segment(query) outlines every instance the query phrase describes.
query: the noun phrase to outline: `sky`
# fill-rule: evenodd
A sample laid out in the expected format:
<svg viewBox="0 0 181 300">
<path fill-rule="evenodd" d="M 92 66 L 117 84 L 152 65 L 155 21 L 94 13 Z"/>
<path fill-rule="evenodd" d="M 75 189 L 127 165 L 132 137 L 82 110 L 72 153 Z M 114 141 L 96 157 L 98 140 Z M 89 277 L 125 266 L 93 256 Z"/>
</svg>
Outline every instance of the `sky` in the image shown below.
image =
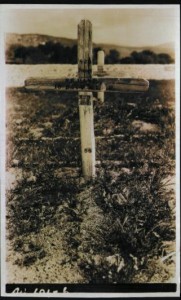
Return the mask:
<svg viewBox="0 0 181 300">
<path fill-rule="evenodd" d="M 178 34 L 179 14 L 179 6 L 174 5 L 170 6 L 163 5 L 151 6 L 146 5 L 142 6 L 126 6 L 120 5 L 116 7 L 112 6 L 107 7 L 105 6 L 92 6 L 88 8 L 82 7 L 83 8 L 69 6 L 66 8 L 61 6 L 49 5 L 48 6 L 44 5 L 38 8 L 32 5 L 26 7 L 21 5 L 11 6 L 5 5 L 1 10 L 1 15 L 3 19 L 4 32 L 19 33 L 21 34 L 30 33 L 46 34 L 59 37 L 64 37 L 76 39 L 77 37 L 77 24 L 83 19 L 88 19 L 92 22 L 93 30 L 93 42 L 98 43 L 106 43 L 125 46 L 153 46 L 171 42 L 175 42 Z"/>
</svg>

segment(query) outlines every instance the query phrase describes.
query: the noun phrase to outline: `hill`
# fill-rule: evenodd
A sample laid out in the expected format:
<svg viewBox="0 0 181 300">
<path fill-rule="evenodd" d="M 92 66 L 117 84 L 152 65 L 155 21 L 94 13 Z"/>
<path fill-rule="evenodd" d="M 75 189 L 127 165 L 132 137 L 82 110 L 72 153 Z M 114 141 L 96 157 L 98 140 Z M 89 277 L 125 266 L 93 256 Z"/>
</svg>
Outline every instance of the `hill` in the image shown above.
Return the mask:
<svg viewBox="0 0 181 300">
<path fill-rule="evenodd" d="M 6 50 L 6 61 L 9 62 L 13 62 L 14 53 L 14 48 L 18 46 L 29 47 L 37 47 L 40 45 L 44 45 L 50 42 L 53 43 L 59 43 L 63 45 L 61 46 L 68 47 L 72 47 L 77 45 L 77 41 L 76 39 L 72 39 L 61 37 L 56 37 L 47 35 L 35 34 L 22 34 L 8 33 L 6 36 L 6 40 L 5 44 Z M 93 43 L 93 47 L 96 48 L 102 48 L 107 56 L 112 48 L 113 49 L 119 52 L 121 58 L 128 57 L 134 51 L 141 52 L 145 50 L 149 50 L 152 51 L 157 54 L 161 53 L 165 53 L 169 55 L 174 59 L 175 57 L 174 48 L 174 44 L 171 43 L 158 45 L 154 46 L 136 47 L 123 46 L 111 44 Z"/>
<path fill-rule="evenodd" d="M 35 47 L 41 44 L 44 44 L 48 42 L 61 43 L 65 46 L 67 46 L 72 47 L 72 46 L 77 44 L 77 40 L 65 38 L 51 36 L 47 35 L 35 34 L 22 34 L 8 33 L 6 36 L 6 48 L 10 47 L 12 45 L 18 45 L 26 47 L 30 47 L 31 46 Z"/>
</svg>

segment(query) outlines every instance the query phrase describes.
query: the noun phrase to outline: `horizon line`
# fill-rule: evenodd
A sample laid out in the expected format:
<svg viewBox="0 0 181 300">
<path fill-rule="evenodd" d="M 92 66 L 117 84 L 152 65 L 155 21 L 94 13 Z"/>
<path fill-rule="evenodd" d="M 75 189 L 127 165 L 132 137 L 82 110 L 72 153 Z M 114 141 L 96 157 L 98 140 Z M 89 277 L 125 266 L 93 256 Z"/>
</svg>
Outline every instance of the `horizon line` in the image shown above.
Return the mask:
<svg viewBox="0 0 181 300">
<path fill-rule="evenodd" d="M 132 45 L 125 45 L 103 42 L 94 42 L 93 40 L 93 44 L 107 45 L 120 47 L 131 48 L 140 48 L 147 47 L 149 48 L 156 47 L 169 44 L 173 44 L 173 49 L 175 49 L 174 44 L 175 46 L 175 41 L 172 41 L 159 44 L 147 45 L 138 45 L 140 46 Z M 75 41 L 78 39 L 76 38 L 72 38 L 61 36 L 47 34 L 39 33 L 25 33 L 9 32 L 4 33 L 7 35 L 8 34 L 26 35 L 36 35 L 47 36 L 55 38 L 71 40 Z"/>
</svg>

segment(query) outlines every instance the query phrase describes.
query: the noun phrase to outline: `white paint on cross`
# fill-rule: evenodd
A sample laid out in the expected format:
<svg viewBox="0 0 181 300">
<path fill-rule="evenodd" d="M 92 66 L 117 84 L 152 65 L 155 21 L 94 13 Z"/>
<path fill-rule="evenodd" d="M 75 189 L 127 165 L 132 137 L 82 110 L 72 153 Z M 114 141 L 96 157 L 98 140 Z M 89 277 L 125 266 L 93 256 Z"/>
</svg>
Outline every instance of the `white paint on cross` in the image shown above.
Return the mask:
<svg viewBox="0 0 181 300">
<path fill-rule="evenodd" d="M 82 168 L 83 176 L 87 179 L 89 179 L 95 176 L 95 141 L 94 130 L 93 109 L 93 96 L 91 92 L 79 92 L 79 108 L 80 126 L 81 146 Z"/>
</svg>

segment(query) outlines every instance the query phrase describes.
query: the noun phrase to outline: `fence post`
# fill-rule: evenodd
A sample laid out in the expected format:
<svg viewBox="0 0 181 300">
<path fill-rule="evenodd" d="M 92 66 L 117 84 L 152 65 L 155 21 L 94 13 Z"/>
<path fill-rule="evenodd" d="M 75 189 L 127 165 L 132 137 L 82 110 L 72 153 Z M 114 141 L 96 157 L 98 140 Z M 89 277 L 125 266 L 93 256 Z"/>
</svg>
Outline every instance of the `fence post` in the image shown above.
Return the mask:
<svg viewBox="0 0 181 300">
<path fill-rule="evenodd" d="M 92 92 L 85 92 L 81 91 L 83 92 L 79 92 L 79 110 L 80 126 L 81 146 L 82 168 L 84 178 L 91 178 L 95 176 L 95 140 L 94 133 L 93 110 L 93 97 Z M 82 20 L 78 25 L 78 77 L 83 80 L 92 78 L 92 25 L 90 21 L 86 20 Z"/>
</svg>

